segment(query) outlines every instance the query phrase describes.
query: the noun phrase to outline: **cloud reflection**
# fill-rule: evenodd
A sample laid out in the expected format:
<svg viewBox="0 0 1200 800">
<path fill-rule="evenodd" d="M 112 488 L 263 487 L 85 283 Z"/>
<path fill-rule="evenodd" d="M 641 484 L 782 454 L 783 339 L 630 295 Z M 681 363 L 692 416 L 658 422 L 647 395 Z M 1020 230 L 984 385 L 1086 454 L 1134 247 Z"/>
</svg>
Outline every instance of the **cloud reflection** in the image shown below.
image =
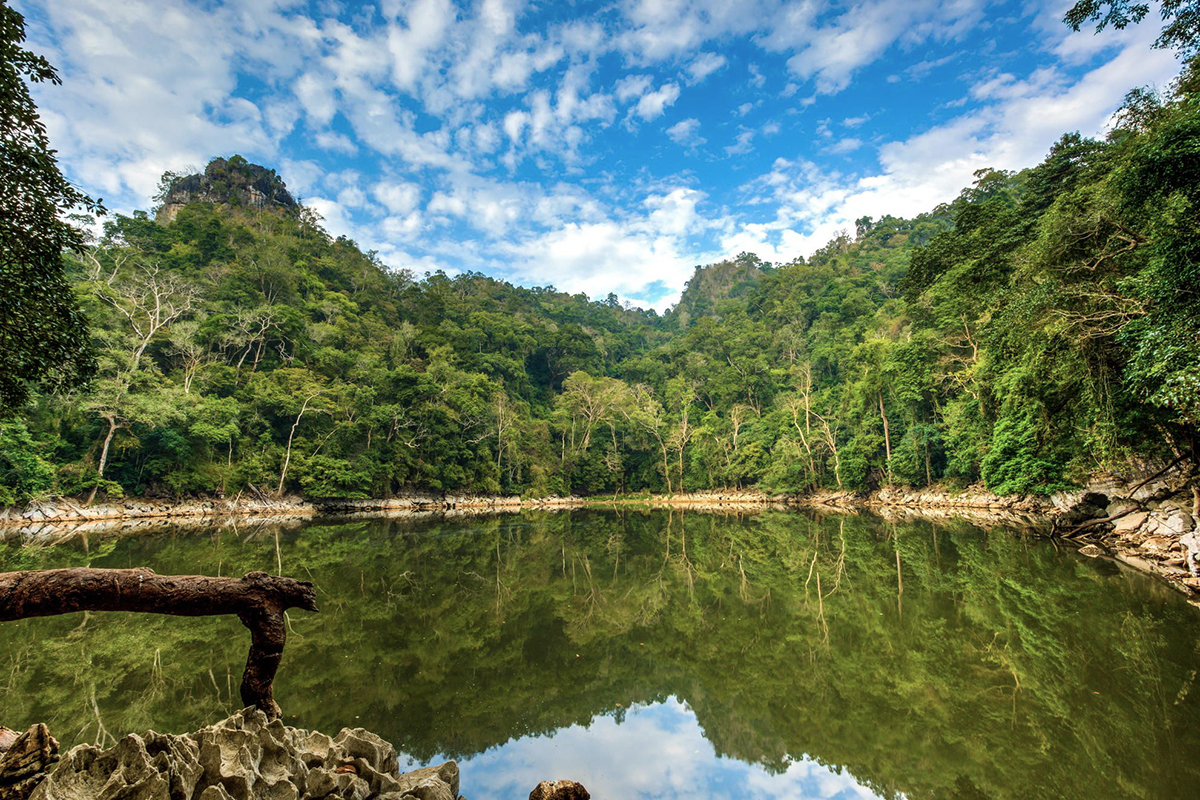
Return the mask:
<svg viewBox="0 0 1200 800">
<path fill-rule="evenodd" d="M 690 707 L 673 697 L 664 702 L 632 707 L 620 722 L 614 716 L 597 716 L 587 726 L 573 725 L 547 735 L 517 739 L 460 762 L 463 794 L 471 798 L 523 798 L 539 781 L 569 778 L 581 782 L 595 798 L 654 798 L 660 800 L 679 798 L 871 798 L 877 796 L 846 771 L 839 772 L 806 758 L 791 762 L 785 771 L 775 775 L 760 766 L 717 755 Z"/>
</svg>

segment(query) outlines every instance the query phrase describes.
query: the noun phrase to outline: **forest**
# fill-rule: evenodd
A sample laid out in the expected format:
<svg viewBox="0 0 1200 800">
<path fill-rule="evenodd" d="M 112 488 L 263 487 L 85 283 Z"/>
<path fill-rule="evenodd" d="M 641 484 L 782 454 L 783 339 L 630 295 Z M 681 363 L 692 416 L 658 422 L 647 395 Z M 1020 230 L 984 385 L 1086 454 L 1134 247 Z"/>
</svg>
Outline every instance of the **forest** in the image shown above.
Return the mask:
<svg viewBox="0 0 1200 800">
<path fill-rule="evenodd" d="M 806 259 L 771 265 L 748 253 L 697 269 L 676 307 L 664 314 L 542 287 L 523 288 L 479 274 L 413 276 L 324 231 L 319 217 L 293 200 L 280 176 L 239 156 L 212 161 L 201 175 L 164 175 L 157 210 L 102 218 L 102 236 L 72 243 L 65 271 L 88 323 L 94 364 L 89 382 L 62 392 L 49 385 L 9 394 L 9 413 L 0 416 L 0 506 L 54 494 L 86 497 L 302 494 L 314 498 L 374 498 L 412 491 L 527 495 L 603 495 L 745 487 L 783 493 L 981 483 L 998 494 L 1053 493 L 1105 470 L 1121 472 L 1195 453 L 1200 407 L 1200 62 L 1192 59 L 1169 91 L 1133 90 L 1103 140 L 1064 134 L 1039 165 L 1016 173 L 982 169 L 954 201 L 912 218 L 864 219 Z"/>
</svg>

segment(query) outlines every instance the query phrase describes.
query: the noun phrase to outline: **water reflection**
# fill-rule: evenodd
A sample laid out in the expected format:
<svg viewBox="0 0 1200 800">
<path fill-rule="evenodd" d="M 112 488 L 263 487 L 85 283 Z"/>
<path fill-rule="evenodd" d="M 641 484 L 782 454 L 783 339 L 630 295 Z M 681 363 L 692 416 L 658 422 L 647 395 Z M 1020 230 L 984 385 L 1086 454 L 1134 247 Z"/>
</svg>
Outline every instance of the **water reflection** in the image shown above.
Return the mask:
<svg viewBox="0 0 1200 800">
<path fill-rule="evenodd" d="M 851 776 L 806 758 L 790 762 L 782 772 L 771 772 L 759 765 L 717 755 L 691 709 L 674 697 L 661 702 L 632 708 L 621 721 L 611 716 L 599 716 L 585 725 L 572 725 L 546 736 L 521 739 L 465 760 L 461 765 L 477 795 L 483 798 L 515 798 L 549 776 L 568 776 L 581 781 L 596 798 L 652 798 L 656 800 L 693 800 L 697 798 L 784 798 L 803 800 L 810 798 L 873 798 L 878 796 Z"/>
<path fill-rule="evenodd" d="M 887 797 L 1192 797 L 1199 774 L 1196 610 L 1164 586 L 1140 575 L 1003 530 L 984 531 L 964 523 L 890 523 L 871 517 L 817 519 L 787 511 L 728 517 L 654 511 L 577 511 L 462 520 L 317 522 L 292 528 L 256 526 L 65 542 L 41 548 L 0 545 L 0 569 L 147 565 L 162 573 L 238 574 L 255 568 L 316 579 L 322 614 L 290 614 L 291 639 L 275 692 L 293 724 L 330 731 L 357 724 L 376 731 L 422 763 L 444 755 L 466 760 L 464 794 L 477 798 L 515 796 L 545 777 L 573 777 L 609 798 L 670 791 L 710 797 L 855 791 Z M 114 731 L 194 729 L 234 710 L 247 636 L 235 620 L 89 614 L 0 625 L 0 720 L 12 728 L 46 720 L 61 741 L 111 741 Z"/>
</svg>

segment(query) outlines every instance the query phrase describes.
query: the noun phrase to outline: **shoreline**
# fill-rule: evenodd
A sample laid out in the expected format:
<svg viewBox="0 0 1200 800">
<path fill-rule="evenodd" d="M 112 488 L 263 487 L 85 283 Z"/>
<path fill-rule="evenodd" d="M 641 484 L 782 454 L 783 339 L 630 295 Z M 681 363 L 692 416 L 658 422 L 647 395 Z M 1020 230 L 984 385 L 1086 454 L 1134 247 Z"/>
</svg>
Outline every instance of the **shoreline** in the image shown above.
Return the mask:
<svg viewBox="0 0 1200 800">
<path fill-rule="evenodd" d="M 296 496 L 277 498 L 204 498 L 176 501 L 149 499 L 126 499 L 86 506 L 69 498 L 54 498 L 33 502 L 25 506 L 0 509 L 0 530 L 26 526 L 110 521 L 171 520 L 272 516 L 299 518 L 321 516 L 341 516 L 365 513 L 414 512 L 562 509 L 617 505 L 648 505 L 658 507 L 690 507 L 694 508 L 792 506 L 801 504 L 795 495 L 773 495 L 749 490 L 700 492 L 672 495 L 647 495 L 584 497 L 560 496 L 541 498 L 522 498 L 518 496 L 412 495 L 383 499 L 308 499 Z"/>
<path fill-rule="evenodd" d="M 1200 597 L 1200 492 L 1169 476 L 1141 482 L 1106 475 L 1091 481 L 1085 488 L 1044 497 L 995 495 L 975 485 L 955 492 L 938 487 L 910 490 L 888 487 L 866 494 L 827 490 L 805 495 L 772 495 L 756 490 L 714 490 L 668 495 L 533 498 L 419 494 L 371 500 L 246 497 L 206 498 L 172 501 L 130 498 L 86 507 L 65 497 L 0 509 L 0 540 L 61 541 L 77 534 L 110 534 L 147 530 L 167 525 L 194 527 L 222 524 L 297 524 L 307 519 L 421 518 L 597 508 L 640 507 L 719 513 L 793 508 L 823 513 L 870 512 L 894 522 L 910 519 L 962 519 L 983 526 L 1004 525 L 1027 528 L 1074 545 L 1086 556 L 1108 558 L 1162 579 L 1190 598 Z"/>
<path fill-rule="evenodd" d="M 919 510 L 960 510 L 1049 517 L 1078 503 L 1069 496 L 1051 498 L 1003 497 L 972 487 L 957 493 L 934 489 L 907 491 L 887 487 L 868 494 L 839 491 L 821 491 L 810 494 L 771 494 L 753 489 L 706 490 L 665 495 L 549 496 L 543 497 L 414 494 L 378 499 L 310 499 L 293 495 L 275 498 L 261 496 L 207 497 L 178 500 L 127 498 L 87 506 L 68 497 L 56 497 L 32 502 L 23 507 L 0 508 L 0 530 L 31 525 L 64 524 L 107 521 L 174 520 L 197 518 L 342 516 L 366 513 L 561 509 L 618 506 L 709 509 L 748 507 L 808 507 L 817 510 L 895 508 Z"/>
</svg>

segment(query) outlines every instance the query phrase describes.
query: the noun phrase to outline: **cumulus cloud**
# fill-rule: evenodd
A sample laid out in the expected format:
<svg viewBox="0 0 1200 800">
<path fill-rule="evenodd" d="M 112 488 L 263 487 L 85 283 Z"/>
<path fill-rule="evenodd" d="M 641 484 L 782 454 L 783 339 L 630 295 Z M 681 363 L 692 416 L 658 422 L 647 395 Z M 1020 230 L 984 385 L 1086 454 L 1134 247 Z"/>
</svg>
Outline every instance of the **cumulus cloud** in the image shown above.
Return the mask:
<svg viewBox="0 0 1200 800">
<path fill-rule="evenodd" d="M 601 295 L 611 292 L 660 307 L 672 301 L 695 265 L 749 250 L 775 262 L 810 252 L 862 214 L 916 214 L 954 196 L 980 166 L 1018 168 L 1035 163 L 1064 130 L 1098 133 L 1128 87 L 1166 83 L 1179 68 L 1170 54 L 1150 49 L 1154 27 L 1070 36 L 1059 22 L 1061 3 L 988 25 L 1014 27 L 1035 40 L 1020 58 L 978 57 L 959 88 L 942 86 L 930 127 L 888 131 L 893 114 L 875 116 L 869 135 L 859 130 L 881 108 L 877 93 L 857 108 L 846 101 L 864 74 L 918 80 L 975 51 L 960 39 L 983 24 L 984 0 L 834 3 L 787 0 L 621 0 L 597 19 L 570 18 L 513 0 L 382 0 L 370 11 L 282 0 L 58 0 L 46 4 L 27 1 L 31 44 L 61 68 L 64 86 L 36 85 L 35 95 L 68 176 L 120 212 L 147 206 L 163 170 L 202 166 L 211 157 L 236 152 L 279 169 L 291 187 L 325 217 L 328 229 L 378 251 L 388 264 L 419 270 L 474 270 Z M 798 115 L 815 104 L 818 121 L 801 128 Z M 773 120 L 755 120 L 769 94 Z M 882 73 L 867 68 L 894 57 Z"/>
<path fill-rule="evenodd" d="M 688 82 L 692 84 L 698 83 L 726 65 L 727 59 L 724 55 L 708 52 L 700 55 L 691 61 L 687 66 L 685 70 L 688 76 Z"/>
<path fill-rule="evenodd" d="M 420 202 L 421 194 L 420 188 L 415 184 L 402 181 L 397 182 L 383 181 L 372 186 L 372 196 L 389 211 L 398 214 L 406 214 L 417 208 Z"/>
<path fill-rule="evenodd" d="M 980 168 L 1018 169 L 1037 163 L 1062 132 L 1076 130 L 1089 135 L 1102 134 L 1128 85 L 1165 83 L 1179 68 L 1170 53 L 1149 50 L 1154 31 L 1148 30 L 1126 38 L 1118 55 L 1073 81 L 1060 72 L 1037 70 L 1025 79 L 988 77 L 968 91 L 991 102 L 986 105 L 905 139 L 885 143 L 878 148 L 879 172 L 848 180 L 823 171 L 810 160 L 778 159 L 771 171 L 752 182 L 747 191 L 769 192 L 777 204 L 774 218 L 735 229 L 724 242 L 726 249 L 745 247 L 773 260 L 786 260 L 811 253 L 862 216 L 911 216 L 949 200 L 972 181 L 974 172 Z M 849 139 L 833 145 L 833 149 L 849 147 Z"/>
<path fill-rule="evenodd" d="M 688 118 L 672 125 L 665 131 L 669 138 L 678 144 L 688 146 L 696 146 L 706 141 L 698 135 L 700 121 L 695 118 Z"/>
<path fill-rule="evenodd" d="M 630 113 L 648 122 L 662 115 L 667 107 L 673 104 L 678 98 L 680 94 L 680 87 L 674 83 L 668 83 L 651 92 L 642 95 Z"/>
</svg>

